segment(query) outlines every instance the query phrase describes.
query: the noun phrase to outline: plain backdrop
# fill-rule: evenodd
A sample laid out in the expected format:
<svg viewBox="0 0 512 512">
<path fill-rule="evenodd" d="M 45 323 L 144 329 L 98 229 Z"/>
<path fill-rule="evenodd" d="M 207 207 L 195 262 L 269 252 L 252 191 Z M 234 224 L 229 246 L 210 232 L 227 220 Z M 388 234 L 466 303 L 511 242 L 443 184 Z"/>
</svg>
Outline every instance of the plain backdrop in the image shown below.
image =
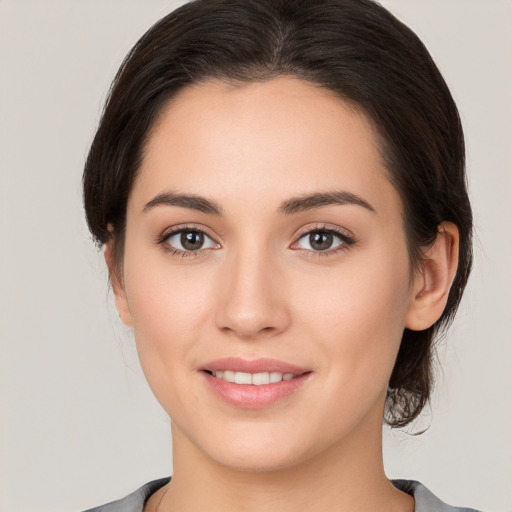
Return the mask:
<svg viewBox="0 0 512 512">
<path fill-rule="evenodd" d="M 145 482 L 171 473 L 169 420 L 153 398 L 139 368 L 130 332 L 121 326 L 114 308 L 101 253 L 95 248 L 86 230 L 81 203 L 81 175 L 86 152 L 94 132 L 111 79 L 125 54 L 149 26 L 182 2 L 157 0 L 0 0 L 0 442 L 0 511 L 5 512 L 53 512 L 76 511 L 126 495 Z M 475 267 L 463 305 L 447 339 L 439 347 L 440 370 L 432 406 L 415 426 L 402 432 L 385 432 L 385 462 L 389 476 L 419 479 L 447 502 L 480 508 L 489 512 L 512 511 L 512 201 L 511 140 L 512 98 L 512 2 L 507 0 L 389 0 L 382 2 L 418 33 L 434 56 L 458 103 L 467 137 L 469 178 L 477 231 Z M 429 426 L 425 434 L 412 437 L 411 432 Z"/>
</svg>

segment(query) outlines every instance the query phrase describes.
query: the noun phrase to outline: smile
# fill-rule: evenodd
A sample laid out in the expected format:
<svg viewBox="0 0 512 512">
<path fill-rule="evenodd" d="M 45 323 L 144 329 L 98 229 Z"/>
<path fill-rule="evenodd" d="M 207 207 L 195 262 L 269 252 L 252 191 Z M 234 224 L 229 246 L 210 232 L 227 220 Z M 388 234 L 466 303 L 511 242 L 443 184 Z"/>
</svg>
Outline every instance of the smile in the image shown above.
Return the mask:
<svg viewBox="0 0 512 512">
<path fill-rule="evenodd" d="M 259 409 L 269 407 L 285 399 L 289 400 L 300 391 L 311 378 L 313 373 L 310 368 L 302 368 L 286 362 L 267 358 L 251 360 L 235 357 L 229 357 L 211 361 L 201 368 L 205 383 L 213 394 L 229 405 L 244 409 Z"/>
<path fill-rule="evenodd" d="M 245 385 L 254 385 L 258 386 L 271 384 L 292 379 L 297 376 L 292 373 L 270 372 L 250 373 L 225 370 L 226 371 L 217 371 L 211 372 L 211 375 L 219 379 L 221 379 L 227 382 Z"/>
</svg>

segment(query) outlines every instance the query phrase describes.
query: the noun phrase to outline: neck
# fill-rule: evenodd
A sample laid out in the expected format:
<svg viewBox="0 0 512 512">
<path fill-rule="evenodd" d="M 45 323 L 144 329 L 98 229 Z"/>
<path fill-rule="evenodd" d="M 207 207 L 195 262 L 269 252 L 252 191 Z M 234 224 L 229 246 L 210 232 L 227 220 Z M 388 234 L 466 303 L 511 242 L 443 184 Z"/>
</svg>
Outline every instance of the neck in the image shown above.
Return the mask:
<svg viewBox="0 0 512 512">
<path fill-rule="evenodd" d="M 161 495 L 166 492 L 158 508 L 158 512 L 177 511 L 184 512 L 202 510 L 213 512 L 252 512 L 264 510 L 268 512 L 296 512 L 301 510 L 326 512 L 380 511 L 414 511 L 414 499 L 398 490 L 385 477 L 382 460 L 382 437 L 380 427 L 376 436 L 358 430 L 357 435 L 360 439 L 346 440 L 303 462 L 299 461 L 287 467 L 270 471 L 240 471 L 224 466 L 209 458 L 187 439 L 181 431 L 173 427 L 173 446 L 174 474 L 168 489 L 163 489 Z"/>
</svg>

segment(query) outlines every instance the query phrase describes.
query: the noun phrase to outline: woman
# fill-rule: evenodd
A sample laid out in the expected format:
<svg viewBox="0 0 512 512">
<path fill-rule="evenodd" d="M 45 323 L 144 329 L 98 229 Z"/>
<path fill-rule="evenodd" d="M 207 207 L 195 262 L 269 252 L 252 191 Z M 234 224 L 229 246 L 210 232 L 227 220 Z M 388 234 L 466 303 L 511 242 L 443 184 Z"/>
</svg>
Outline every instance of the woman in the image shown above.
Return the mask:
<svg viewBox="0 0 512 512">
<path fill-rule="evenodd" d="M 174 477 L 150 483 L 123 500 L 94 510 L 166 511 L 247 509 L 252 510 L 459 510 L 444 504 L 417 481 L 388 481 L 383 469 L 381 430 L 383 418 L 392 426 L 405 426 L 417 417 L 428 401 L 432 384 L 432 346 L 435 335 L 451 321 L 460 301 L 471 267 L 472 216 L 465 184 L 463 136 L 457 110 L 442 77 L 419 39 L 384 9 L 370 0 L 265 0 L 213 0 L 191 2 L 161 20 L 144 35 L 127 57 L 115 80 L 84 170 L 84 198 L 88 224 L 96 240 L 103 245 L 121 321 L 133 328 L 140 360 L 149 384 L 172 421 Z"/>
</svg>

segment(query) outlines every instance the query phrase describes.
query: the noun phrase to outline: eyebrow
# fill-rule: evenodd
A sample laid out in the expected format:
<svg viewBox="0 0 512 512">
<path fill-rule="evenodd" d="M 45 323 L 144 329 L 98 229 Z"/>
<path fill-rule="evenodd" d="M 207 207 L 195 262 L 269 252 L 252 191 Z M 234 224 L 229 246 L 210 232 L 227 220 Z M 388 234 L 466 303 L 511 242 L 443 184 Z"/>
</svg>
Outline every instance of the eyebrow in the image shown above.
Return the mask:
<svg viewBox="0 0 512 512">
<path fill-rule="evenodd" d="M 289 215 L 321 207 L 335 205 L 355 205 L 360 206 L 376 214 L 376 211 L 371 204 L 359 196 L 346 191 L 331 191 L 329 192 L 320 192 L 289 199 L 282 203 L 278 210 L 282 214 Z"/>
<path fill-rule="evenodd" d="M 158 195 L 146 204 L 143 209 L 144 213 L 158 206 L 174 206 L 196 210 L 206 214 L 220 216 L 223 214 L 223 210 L 218 204 L 213 201 L 200 196 L 189 194 L 182 194 L 170 192 L 166 192 Z"/>
<path fill-rule="evenodd" d="M 289 199 L 283 202 L 278 209 L 278 213 L 285 215 L 290 215 L 326 206 L 337 205 L 356 205 L 364 208 L 371 212 L 376 213 L 376 211 L 371 204 L 359 196 L 346 191 L 331 191 L 329 192 L 319 192 L 305 195 Z M 192 194 L 185 194 L 170 192 L 165 192 L 158 195 L 147 203 L 143 209 L 144 213 L 158 206 L 175 206 L 195 210 L 209 215 L 222 216 L 224 211 L 221 206 L 214 201 L 206 198 Z"/>
</svg>

